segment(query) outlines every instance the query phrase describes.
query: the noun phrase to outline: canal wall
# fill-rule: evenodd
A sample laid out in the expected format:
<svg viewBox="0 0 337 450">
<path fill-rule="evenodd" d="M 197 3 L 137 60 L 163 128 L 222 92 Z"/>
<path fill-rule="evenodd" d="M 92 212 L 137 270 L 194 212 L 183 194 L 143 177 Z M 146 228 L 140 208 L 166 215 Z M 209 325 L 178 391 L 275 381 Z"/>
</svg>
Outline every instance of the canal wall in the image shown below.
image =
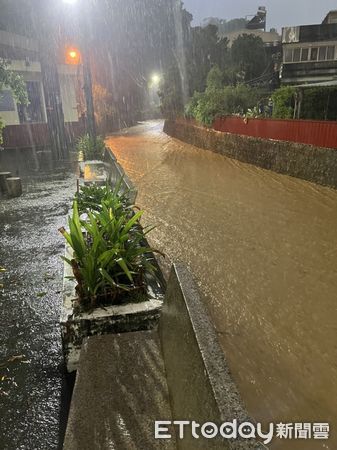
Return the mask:
<svg viewBox="0 0 337 450">
<path fill-rule="evenodd" d="M 218 153 L 243 162 L 253 164 L 259 167 L 295 177 L 337 189 L 337 149 L 316 147 L 311 145 L 291 142 L 260 138 L 218 131 L 199 126 L 194 123 L 178 119 L 180 120 L 166 120 L 164 126 L 164 132 L 173 137 L 198 147 Z"/>
</svg>

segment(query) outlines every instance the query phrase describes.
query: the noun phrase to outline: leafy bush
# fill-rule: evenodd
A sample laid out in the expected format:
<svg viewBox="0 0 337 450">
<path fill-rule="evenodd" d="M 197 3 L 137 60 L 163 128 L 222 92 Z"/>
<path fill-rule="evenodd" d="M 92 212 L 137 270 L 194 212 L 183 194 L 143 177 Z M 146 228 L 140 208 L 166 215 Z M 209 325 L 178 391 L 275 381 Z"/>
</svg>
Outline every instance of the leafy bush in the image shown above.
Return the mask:
<svg viewBox="0 0 337 450">
<path fill-rule="evenodd" d="M 192 97 L 185 107 L 185 116 L 188 118 L 195 118 L 195 112 L 198 105 L 199 101 L 201 101 L 203 94 L 199 92 L 195 91 Z"/>
<path fill-rule="evenodd" d="M 272 96 L 273 104 L 273 117 L 283 119 L 292 119 L 294 112 L 294 104 L 295 88 L 290 86 L 283 86 L 275 91 Z"/>
<path fill-rule="evenodd" d="M 305 119 L 318 120 L 337 120 L 337 88 L 332 86 L 333 87 L 320 86 L 322 87 L 317 87 L 305 88 L 303 91 L 303 96 L 301 108 L 301 118 Z"/>
<path fill-rule="evenodd" d="M 228 86 L 222 87 L 221 83 L 222 75 L 221 71 L 215 66 L 210 72 L 207 81 L 207 87 L 204 93 L 195 92 L 185 110 L 187 116 L 192 117 L 207 126 L 211 126 L 215 119 L 222 116 L 230 114 L 245 114 L 248 110 L 253 108 L 257 103 L 259 95 L 258 90 L 245 85 L 240 84 L 236 86 Z"/>
<path fill-rule="evenodd" d="M 256 105 L 258 101 L 259 97 L 259 91 L 255 88 L 250 87 L 242 84 L 238 84 L 237 86 L 226 86 L 224 89 L 225 104 L 225 108 L 228 114 L 240 114 L 242 115 L 247 113 L 248 109 L 253 109 Z"/>
<path fill-rule="evenodd" d="M 77 151 L 82 153 L 84 160 L 89 160 L 102 159 L 105 150 L 105 146 L 104 139 L 100 136 L 96 137 L 96 139 L 92 137 L 88 134 L 86 134 L 78 138 L 76 148 Z"/>
<path fill-rule="evenodd" d="M 193 111 L 193 117 L 198 121 L 207 126 L 211 126 L 217 117 L 225 115 L 227 111 L 226 111 L 224 91 L 222 90 L 217 90 L 205 91 L 205 93 L 201 95 Z"/>
<path fill-rule="evenodd" d="M 9 69 L 9 63 L 4 59 L 0 57 L 0 95 L 5 86 L 10 88 L 17 102 L 22 105 L 26 106 L 29 104 L 28 95 L 25 82 L 22 76 L 19 75 L 15 72 Z M 0 145 L 4 144 L 3 143 L 3 136 L 2 131 L 5 126 L 0 117 Z"/>
<path fill-rule="evenodd" d="M 210 71 L 209 72 L 207 78 L 206 86 L 208 91 L 221 89 L 223 85 L 223 75 L 220 69 L 217 65 L 214 65 Z"/>
</svg>

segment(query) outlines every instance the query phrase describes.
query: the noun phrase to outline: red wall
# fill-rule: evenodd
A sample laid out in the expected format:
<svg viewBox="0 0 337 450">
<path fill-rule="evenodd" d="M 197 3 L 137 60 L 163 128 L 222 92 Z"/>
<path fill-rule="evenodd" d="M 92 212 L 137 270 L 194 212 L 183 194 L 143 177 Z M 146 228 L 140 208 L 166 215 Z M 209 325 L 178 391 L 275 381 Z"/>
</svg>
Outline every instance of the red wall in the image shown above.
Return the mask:
<svg viewBox="0 0 337 450">
<path fill-rule="evenodd" d="M 337 122 L 323 121 L 295 120 L 259 119 L 247 119 L 247 124 L 243 118 L 237 117 L 226 117 L 217 119 L 214 123 L 213 128 L 218 131 L 250 136 L 260 138 L 295 142 L 314 145 L 320 147 L 337 148 Z"/>
<path fill-rule="evenodd" d="M 47 123 L 31 123 L 33 124 L 10 125 L 5 127 L 3 131 L 3 144 L 4 148 L 28 148 L 36 146 L 37 147 L 47 147 L 49 144 L 49 132 Z M 71 144 L 77 137 L 84 133 L 84 127 L 82 122 L 72 122 L 68 123 L 65 123 L 65 127 L 68 139 Z"/>
</svg>

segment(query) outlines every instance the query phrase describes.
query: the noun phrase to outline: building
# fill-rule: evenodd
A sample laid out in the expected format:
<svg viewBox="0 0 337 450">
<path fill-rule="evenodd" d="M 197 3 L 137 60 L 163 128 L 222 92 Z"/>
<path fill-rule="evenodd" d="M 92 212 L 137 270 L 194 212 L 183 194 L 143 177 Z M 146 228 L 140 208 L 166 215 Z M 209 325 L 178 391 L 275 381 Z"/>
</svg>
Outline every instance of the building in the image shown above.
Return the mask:
<svg viewBox="0 0 337 450">
<path fill-rule="evenodd" d="M 4 134 L 4 144 L 5 148 L 29 147 L 33 145 L 37 147 L 48 145 L 49 136 L 47 120 L 48 114 L 43 81 L 38 44 L 35 40 L 16 34 L 0 30 L 0 57 L 8 62 L 8 68 L 21 75 L 26 84 L 29 101 L 29 106 L 24 106 L 17 104 L 13 95 L 9 88 L 4 87 L 0 96 L 0 116 L 5 125 Z M 67 64 L 65 54 L 63 62 L 61 57 L 57 64 L 60 94 L 66 130 L 70 141 L 80 132 L 81 126 L 79 119 L 80 110 L 79 105 L 79 66 L 74 64 Z"/>
<path fill-rule="evenodd" d="M 270 31 L 266 31 L 259 29 L 254 30 L 245 28 L 245 29 L 238 30 L 221 34 L 221 38 L 226 37 L 228 40 L 228 47 L 231 48 L 234 41 L 240 36 L 245 34 L 252 35 L 256 36 L 261 38 L 266 48 L 267 47 L 278 47 L 281 42 L 281 37 L 276 30 L 271 29 Z"/>
<path fill-rule="evenodd" d="M 317 83 L 325 85 L 330 85 L 337 84 L 337 11 L 330 11 L 321 24 L 289 27 L 283 28 L 282 33 L 283 61 L 280 75 L 282 84 L 287 85 L 297 85 Z"/>
</svg>

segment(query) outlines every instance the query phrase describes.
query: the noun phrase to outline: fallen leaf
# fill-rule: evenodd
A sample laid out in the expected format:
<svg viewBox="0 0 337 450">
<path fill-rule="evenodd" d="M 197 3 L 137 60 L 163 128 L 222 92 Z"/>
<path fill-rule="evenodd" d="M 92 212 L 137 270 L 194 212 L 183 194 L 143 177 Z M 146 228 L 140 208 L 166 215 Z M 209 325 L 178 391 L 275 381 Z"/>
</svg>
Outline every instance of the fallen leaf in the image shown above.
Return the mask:
<svg viewBox="0 0 337 450">
<path fill-rule="evenodd" d="M 50 274 L 46 273 L 44 275 L 44 280 L 46 281 L 54 279 L 54 276 Z"/>
<path fill-rule="evenodd" d="M 47 292 L 40 292 L 42 293 L 38 293 L 37 296 L 38 297 L 40 298 L 46 296 L 47 294 Z"/>
<path fill-rule="evenodd" d="M 8 360 L 8 362 L 13 362 L 20 361 L 24 359 L 25 359 L 25 355 L 15 355 L 11 357 Z"/>
</svg>

